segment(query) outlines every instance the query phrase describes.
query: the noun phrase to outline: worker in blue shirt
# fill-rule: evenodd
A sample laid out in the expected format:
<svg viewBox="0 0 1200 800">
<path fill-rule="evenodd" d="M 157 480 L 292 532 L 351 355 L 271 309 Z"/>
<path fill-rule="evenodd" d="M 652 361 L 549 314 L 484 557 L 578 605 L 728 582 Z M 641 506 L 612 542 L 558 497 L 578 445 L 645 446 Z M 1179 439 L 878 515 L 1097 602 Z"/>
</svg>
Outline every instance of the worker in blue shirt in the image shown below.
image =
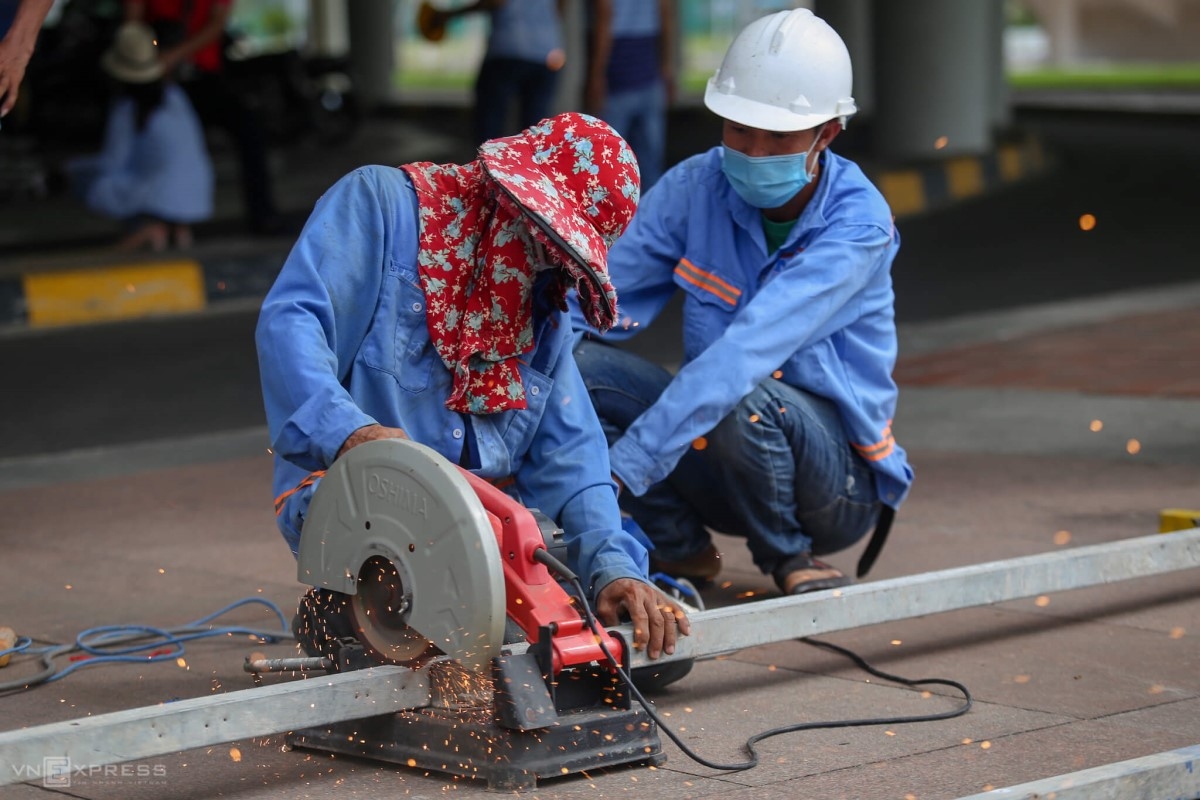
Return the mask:
<svg viewBox="0 0 1200 800">
<path fill-rule="evenodd" d="M 589 4 L 587 61 L 583 96 L 585 109 L 608 122 L 628 141 L 639 161 L 643 191 L 648 191 L 660 177 L 664 167 L 667 129 L 667 110 L 675 91 L 674 65 L 675 13 L 674 0 L 593 0 Z"/>
<path fill-rule="evenodd" d="M 324 471 L 341 454 L 368 440 L 409 437 L 486 479 L 509 480 L 522 501 L 543 511 L 563 529 L 571 567 L 579 574 L 604 624 L 615 624 L 623 612 L 634 622 L 636 644 L 652 657 L 673 652 L 677 633 L 687 634 L 690 625 L 680 608 L 647 582 L 647 548 L 622 527 L 602 429 L 586 396 L 572 353 L 565 294 L 569 285 L 581 292 L 581 315 L 600 330 L 613 324 L 616 299 L 605 268 L 607 248 L 632 217 L 639 196 L 636 161 L 622 138 L 596 118 L 572 112 L 548 119 L 516 136 L 484 142 L 475 161 L 465 165 L 418 163 L 396 168 L 371 165 L 344 176 L 320 199 L 264 302 L 256 332 L 263 392 L 275 463 L 274 485 L 278 525 L 293 552 L 297 552 L 309 503 Z M 341 638 L 338 616 L 346 596 L 320 589 L 301 602 L 301 622 Z"/>
<path fill-rule="evenodd" d="M 562 23 L 564 0 L 476 0 L 468 4 L 446 10 L 437 9 L 425 1 L 419 10 L 419 29 L 430 40 L 441 41 L 448 20 L 477 12 L 488 12 L 489 27 L 484 56 L 479 68 L 474 89 L 474 120 L 477 142 L 511 134 L 509 119 L 515 105 L 517 130 L 526 128 L 549 114 L 558 82 L 558 77 L 566 61 Z"/>
<path fill-rule="evenodd" d="M 898 394 L 891 376 L 897 350 L 890 268 L 900 243 L 887 202 L 855 164 L 834 154 L 829 147 L 856 108 L 851 94 L 851 64 L 845 45 L 831 27 L 804 8 L 756 19 L 737 35 L 705 93 L 705 105 L 723 119 L 723 144 L 671 168 L 645 198 L 629 228 L 609 254 L 610 273 L 620 296 L 619 320 L 607 334 L 590 327 L 575 309 L 576 330 L 589 331 L 576 346 L 576 359 L 610 442 L 610 461 L 624 508 L 653 541 L 652 567 L 701 582 L 717 575 L 721 561 L 708 529 L 746 538 L 754 563 L 788 595 L 848 584 L 848 576 L 815 556 L 846 549 L 876 528 L 858 571 L 870 568 L 913 474 L 890 429 Z M 683 291 L 683 362 L 675 375 L 612 344 L 646 330 L 676 291 Z"/>
</svg>

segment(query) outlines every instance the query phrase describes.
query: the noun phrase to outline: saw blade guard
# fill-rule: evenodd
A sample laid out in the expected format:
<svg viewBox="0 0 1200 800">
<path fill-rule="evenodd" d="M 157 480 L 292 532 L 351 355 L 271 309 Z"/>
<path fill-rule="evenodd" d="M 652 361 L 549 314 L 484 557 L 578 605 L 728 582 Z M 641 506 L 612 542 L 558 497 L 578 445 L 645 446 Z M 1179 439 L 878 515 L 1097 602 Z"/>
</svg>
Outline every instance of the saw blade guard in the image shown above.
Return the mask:
<svg viewBox="0 0 1200 800">
<path fill-rule="evenodd" d="M 397 617 L 361 629 L 365 645 L 378 653 L 414 652 L 413 631 L 418 632 L 443 652 L 472 669 L 486 670 L 502 644 L 506 618 L 504 574 L 495 529 L 479 498 L 459 469 L 432 449 L 406 439 L 384 439 L 359 444 L 333 463 L 315 492 L 302 531 L 298 557 L 298 578 L 302 583 L 352 595 L 360 594 L 360 576 L 381 575 L 381 559 L 396 567 L 394 575 L 387 571 L 387 579 L 397 584 L 403 596 L 387 603 Z"/>
</svg>

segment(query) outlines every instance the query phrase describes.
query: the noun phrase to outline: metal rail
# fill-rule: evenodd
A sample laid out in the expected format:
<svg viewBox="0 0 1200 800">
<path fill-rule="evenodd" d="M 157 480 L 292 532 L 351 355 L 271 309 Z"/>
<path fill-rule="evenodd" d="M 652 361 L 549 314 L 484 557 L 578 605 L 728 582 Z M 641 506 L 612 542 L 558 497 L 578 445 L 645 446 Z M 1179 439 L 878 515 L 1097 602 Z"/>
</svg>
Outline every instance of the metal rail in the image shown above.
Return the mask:
<svg viewBox="0 0 1200 800">
<path fill-rule="evenodd" d="M 1187 800 L 1200 797 L 1200 744 L 1175 750 L 1089 769 L 964 797 L 959 800 L 1044 800 L 1051 797 L 1057 800 L 1123 800 L 1127 798 L 1157 798 Z"/>
<path fill-rule="evenodd" d="M 128 710 L 0 733 L 0 785 L 35 780 L 53 780 L 58 772 L 114 764 L 206 746 L 424 706 L 431 700 L 424 674 L 394 665 L 372 668 Z"/>
<path fill-rule="evenodd" d="M 710 658 L 763 644 L 1174 571 L 1200 566 L 1200 532 L 1199 528 L 863 584 L 804 596 L 771 599 L 693 614 L 691 635 L 680 640 L 675 653 L 658 661 Z M 69 764 L 100 766 L 211 745 L 429 705 L 430 695 L 422 674 L 400 667 L 378 667 L 261 688 L 251 689 L 0 733 L 0 763 L 13 766 L 0 774 L 0 785 L 36 779 L 45 758 L 70 759 Z M 630 658 L 631 666 L 646 666 L 649 661 L 640 650 Z"/>
<path fill-rule="evenodd" d="M 756 646 L 898 620 L 1193 568 L 1200 567 L 1200 527 L 1174 533 L 1160 534 L 867 583 L 794 597 L 779 597 L 690 614 L 692 634 L 678 640 L 675 653 L 651 662 L 643 651 L 635 651 L 629 660 L 632 667 L 685 659 L 707 659 Z M 633 630 L 626 624 L 618 629 L 629 641 Z"/>
</svg>

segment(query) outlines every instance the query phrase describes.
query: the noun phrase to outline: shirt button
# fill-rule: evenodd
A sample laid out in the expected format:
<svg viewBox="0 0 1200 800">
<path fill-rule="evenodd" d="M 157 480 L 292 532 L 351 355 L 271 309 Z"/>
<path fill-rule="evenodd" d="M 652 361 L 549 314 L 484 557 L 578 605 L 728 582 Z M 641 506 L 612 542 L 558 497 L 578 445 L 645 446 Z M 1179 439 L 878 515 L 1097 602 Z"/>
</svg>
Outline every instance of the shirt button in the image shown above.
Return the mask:
<svg viewBox="0 0 1200 800">
<path fill-rule="evenodd" d="M 463 436 L 463 430 L 459 428 L 454 429 L 452 434 L 455 439 L 461 439 Z"/>
<path fill-rule="evenodd" d="M 540 388 L 536 385 L 531 387 L 530 392 L 533 396 L 538 396 L 540 393 Z"/>
<path fill-rule="evenodd" d="M 422 304 L 418 302 L 414 302 L 411 307 L 413 312 L 420 312 L 422 309 Z"/>
</svg>

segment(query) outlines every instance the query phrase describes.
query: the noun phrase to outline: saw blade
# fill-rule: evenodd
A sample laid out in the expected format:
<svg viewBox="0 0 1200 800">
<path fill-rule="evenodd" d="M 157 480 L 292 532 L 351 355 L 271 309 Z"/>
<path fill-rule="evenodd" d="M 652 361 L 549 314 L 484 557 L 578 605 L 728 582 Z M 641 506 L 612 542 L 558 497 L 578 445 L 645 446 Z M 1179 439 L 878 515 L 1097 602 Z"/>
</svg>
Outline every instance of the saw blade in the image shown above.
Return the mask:
<svg viewBox="0 0 1200 800">
<path fill-rule="evenodd" d="M 407 621 L 412 602 L 396 566 L 390 561 L 380 556 L 373 556 L 364 563 L 359 573 L 358 592 L 350 597 L 349 610 L 357 637 L 368 653 L 377 661 L 414 667 L 439 654 L 440 650 L 422 634 L 410 626 Z"/>
<path fill-rule="evenodd" d="M 352 595 L 350 606 L 362 642 L 378 660 L 411 665 L 440 650 L 472 670 L 486 670 L 502 644 L 506 616 L 504 578 L 496 535 L 487 512 L 458 467 L 429 448 L 409 440 L 391 439 L 368 442 L 352 449 L 332 465 L 316 489 L 303 528 L 298 556 L 299 581 Z"/>
</svg>

